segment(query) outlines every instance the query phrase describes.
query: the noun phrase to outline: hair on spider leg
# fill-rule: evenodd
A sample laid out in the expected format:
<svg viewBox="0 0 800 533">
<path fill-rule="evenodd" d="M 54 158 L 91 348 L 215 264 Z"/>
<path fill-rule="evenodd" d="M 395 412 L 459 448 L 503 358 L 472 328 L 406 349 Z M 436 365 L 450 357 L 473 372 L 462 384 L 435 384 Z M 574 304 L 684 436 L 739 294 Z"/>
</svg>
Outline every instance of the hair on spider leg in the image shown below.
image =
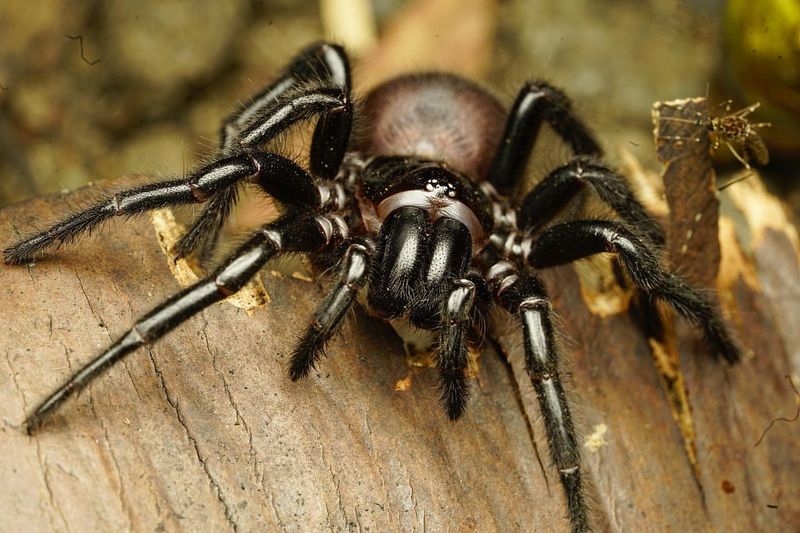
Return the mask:
<svg viewBox="0 0 800 533">
<path fill-rule="evenodd" d="M 550 302 L 549 309 L 554 337 L 552 350 L 558 354 L 556 366 L 560 385 L 566 396 L 570 398 L 570 409 L 568 415 L 574 428 L 572 432 L 573 446 L 562 441 L 555 449 L 549 435 L 549 427 L 552 423 L 549 415 L 540 408 L 529 415 L 527 406 L 541 402 L 541 392 L 536 385 L 536 381 L 531 380 L 530 386 L 518 382 L 514 366 L 507 357 L 507 353 L 520 353 L 525 351 L 518 337 L 498 343 L 500 356 L 506 360 L 512 377 L 515 381 L 525 419 L 545 427 L 544 435 L 538 438 L 545 438 L 549 468 L 554 469 L 562 476 L 564 454 L 582 456 L 584 448 L 583 428 L 589 427 L 586 423 L 588 412 L 598 410 L 592 406 L 581 401 L 580 387 L 576 382 L 575 375 L 572 370 L 575 362 L 575 355 L 583 346 L 585 353 L 592 353 L 592 347 L 582 345 L 570 330 L 567 318 L 558 313 L 556 305 Z M 583 488 L 579 497 L 581 503 L 567 499 L 568 506 L 581 506 L 589 513 L 594 509 L 600 507 L 599 494 L 591 478 L 582 478 Z M 525 377 L 527 363 L 523 361 L 520 378 Z M 542 464 L 537 444 L 533 441 L 540 467 Z M 512 322 L 520 326 L 520 318 L 514 315 Z M 549 490 L 550 485 L 547 474 L 543 474 Z M 532 438 L 536 438 L 533 425 L 531 425 Z M 577 532 L 582 529 L 572 529 Z"/>
</svg>

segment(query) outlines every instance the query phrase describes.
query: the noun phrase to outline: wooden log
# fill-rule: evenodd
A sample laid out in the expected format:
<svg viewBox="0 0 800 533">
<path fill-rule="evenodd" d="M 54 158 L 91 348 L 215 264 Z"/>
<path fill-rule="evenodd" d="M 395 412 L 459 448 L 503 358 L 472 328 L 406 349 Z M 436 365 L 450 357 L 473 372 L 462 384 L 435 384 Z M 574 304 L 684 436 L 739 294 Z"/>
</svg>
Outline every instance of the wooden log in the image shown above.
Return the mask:
<svg viewBox="0 0 800 533">
<path fill-rule="evenodd" d="M 262 273 L 270 302 L 249 312 L 225 302 L 208 309 L 150 348 L 134 353 L 69 403 L 32 438 L 19 428 L 26 414 L 63 379 L 127 329 L 137 317 L 180 288 L 158 243 L 164 231 L 144 216 L 109 228 L 30 266 L 2 267 L 2 372 L 0 376 L 0 464 L 3 528 L 10 531 L 345 530 L 567 530 L 562 491 L 545 453 L 547 447 L 532 389 L 522 371 L 517 328 L 501 314 L 495 329 L 503 355 L 487 345 L 466 416 L 457 423 L 448 422 L 439 410 L 434 370 L 410 365 L 395 334 L 384 324 L 359 311 L 311 378 L 294 384 L 287 378 L 286 359 L 292 343 L 324 293 L 323 284 Z M 730 321 L 752 356 L 733 368 L 713 359 L 696 333 L 679 322 L 672 331 L 689 400 L 695 457 L 690 460 L 684 427 L 676 422 L 675 403 L 652 359 L 652 345 L 622 305 L 617 312 L 598 313 L 582 267 L 564 267 L 545 273 L 565 334 L 565 351 L 571 358 L 568 375 L 583 441 L 583 463 L 592 496 L 594 524 L 598 530 L 780 530 L 800 523 L 798 425 L 778 423 L 754 446 L 772 418 L 792 415 L 796 399 L 784 376 L 798 371 L 800 352 L 795 318 L 800 310 L 797 233 L 778 211 L 782 206 L 753 179 L 734 186 L 723 200 L 718 286 Z M 64 196 L 39 198 L 0 210 L 4 245 L 98 193 L 94 185 Z M 535 444 L 542 452 L 543 470 L 538 462 Z"/>
<path fill-rule="evenodd" d="M 4 355 L 0 392 L 3 425 L 0 461 L 4 527 L 14 531 L 175 530 L 209 531 L 397 529 L 504 529 L 508 524 L 557 524 L 563 516 L 560 492 L 547 493 L 510 371 L 497 355 L 486 355 L 467 419 L 450 424 L 440 410 L 433 371 L 407 365 L 400 341 L 388 326 L 359 312 L 346 333 L 332 343 L 331 355 L 309 379 L 294 384 L 287 378 L 287 352 L 324 293 L 318 283 L 263 273 L 271 301 L 251 315 L 226 303 L 207 309 L 148 350 L 141 350 L 120 363 L 59 412 L 32 438 L 19 428 L 27 412 L 66 377 L 124 331 L 144 312 L 180 288 L 168 266 L 148 217 L 119 224 L 30 267 L 2 267 L 3 328 L 0 349 Z M 66 196 L 36 199 L 2 210 L 0 223 L 12 238 L 97 192 L 92 186 Z M 396 392 L 397 382 L 411 377 L 410 389 Z"/>
</svg>

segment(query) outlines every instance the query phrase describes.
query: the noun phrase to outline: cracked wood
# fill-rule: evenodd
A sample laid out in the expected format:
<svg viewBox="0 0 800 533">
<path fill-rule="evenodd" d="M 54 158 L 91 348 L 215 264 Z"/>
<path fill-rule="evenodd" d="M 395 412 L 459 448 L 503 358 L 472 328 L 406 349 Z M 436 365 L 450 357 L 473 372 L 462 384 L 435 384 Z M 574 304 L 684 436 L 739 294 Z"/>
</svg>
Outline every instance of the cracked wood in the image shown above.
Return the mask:
<svg viewBox="0 0 800 533">
<path fill-rule="evenodd" d="M 30 267 L 2 268 L 4 370 L 0 376 L 2 420 L 0 467 L 5 526 L 18 530 L 224 530 L 347 529 L 458 530 L 565 529 L 561 487 L 546 484 L 531 436 L 544 454 L 544 471 L 553 479 L 533 392 L 522 370 L 515 329 L 501 320 L 500 345 L 509 355 L 510 367 L 488 345 L 465 419 L 453 425 L 441 415 L 433 370 L 417 368 L 409 390 L 395 391 L 394 386 L 410 372 L 400 344 L 391 329 L 359 312 L 311 378 L 295 384 L 286 377 L 287 348 L 324 294 L 321 286 L 291 277 L 262 276 L 272 301 L 248 313 L 225 302 L 210 308 L 150 348 L 130 355 L 63 408 L 36 437 L 29 438 L 17 427 L 31 407 L 153 305 L 179 289 L 161 251 L 151 221 L 144 217 L 113 226 Z M 798 267 L 783 250 L 796 248 L 796 236 L 774 222 L 757 242 L 759 258 L 748 273 L 731 270 L 727 240 L 722 247 L 724 277 L 739 334 L 757 356 L 731 369 L 712 360 L 695 334 L 679 324 L 677 340 L 686 384 L 693 402 L 698 463 L 706 509 L 643 336 L 627 315 L 596 316 L 587 309 L 573 267 L 558 268 L 546 276 L 566 333 L 565 352 L 572 356 L 569 378 L 582 431 L 604 423 L 606 445 L 583 453 L 586 476 L 591 481 L 597 529 L 627 530 L 670 526 L 677 529 L 778 529 L 799 520 L 797 426 L 775 425 L 758 448 L 752 446 L 769 420 L 793 399 L 784 379 L 798 346 L 781 320 L 793 300 L 761 294 L 743 280 L 748 276 L 776 288 L 776 273 Z M 37 221 L 52 220 L 63 208 L 65 197 L 34 199 L 0 211 L 0 225 L 11 230 L 4 245 Z M 768 199 L 763 189 L 746 194 L 746 208 Z M 69 194 L 71 205 L 97 193 L 92 187 Z M 798 275 L 783 293 L 796 295 Z M 742 215 L 735 224 L 751 223 Z"/>
</svg>

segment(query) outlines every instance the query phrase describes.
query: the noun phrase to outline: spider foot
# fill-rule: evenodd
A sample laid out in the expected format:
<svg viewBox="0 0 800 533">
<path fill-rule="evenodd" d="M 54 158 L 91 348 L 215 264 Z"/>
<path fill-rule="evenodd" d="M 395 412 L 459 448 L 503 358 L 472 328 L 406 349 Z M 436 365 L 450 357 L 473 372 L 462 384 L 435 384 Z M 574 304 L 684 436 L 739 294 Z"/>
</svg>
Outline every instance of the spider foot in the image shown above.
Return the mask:
<svg viewBox="0 0 800 533">
<path fill-rule="evenodd" d="M 326 340 L 323 334 L 313 325 L 309 326 L 292 353 L 289 372 L 290 377 L 292 381 L 296 381 L 307 376 L 311 370 L 316 368 L 316 362 L 325 354 L 324 349 L 324 345 Z"/>
<path fill-rule="evenodd" d="M 453 421 L 459 419 L 463 414 L 465 410 L 469 396 L 470 387 L 465 375 L 464 371 L 459 369 L 450 371 L 441 371 L 439 383 L 440 387 L 440 399 L 444 410 L 448 418 Z"/>
</svg>

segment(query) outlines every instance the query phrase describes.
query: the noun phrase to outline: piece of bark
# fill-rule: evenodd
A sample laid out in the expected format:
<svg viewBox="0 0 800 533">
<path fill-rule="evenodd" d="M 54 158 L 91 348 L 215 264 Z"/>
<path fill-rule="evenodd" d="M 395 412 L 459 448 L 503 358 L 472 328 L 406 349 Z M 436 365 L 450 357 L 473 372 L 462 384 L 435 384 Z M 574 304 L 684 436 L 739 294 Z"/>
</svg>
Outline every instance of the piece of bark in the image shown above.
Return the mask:
<svg viewBox="0 0 800 533">
<path fill-rule="evenodd" d="M 67 405 L 33 438 L 18 427 L 33 405 L 131 325 L 135 318 L 178 289 L 147 216 L 114 226 L 29 267 L 3 267 L 2 420 L 0 467 L 4 525 L 9 530 L 347 530 L 564 530 L 562 490 L 552 469 L 546 465 L 551 490 L 545 484 L 518 397 L 522 400 L 541 451 L 547 449 L 532 391 L 520 368 L 517 331 L 508 320 L 500 339 L 511 356 L 511 374 L 499 356 L 487 348 L 466 417 L 455 424 L 445 420 L 438 405 L 434 370 L 410 368 L 391 328 L 359 312 L 311 378 L 294 384 L 285 375 L 288 349 L 324 292 L 317 284 L 266 273 L 262 277 L 272 301 L 250 315 L 226 303 L 215 305 L 150 348 L 129 356 Z M 770 313 L 787 304 L 754 292 L 741 278 L 733 285 L 739 334 L 749 346 L 758 347 L 758 356 L 733 368 L 712 359 L 694 332 L 680 328 L 680 349 L 693 402 L 703 496 L 698 487 L 650 357 L 647 341 L 625 314 L 602 318 L 587 310 L 572 266 L 546 273 L 568 342 L 578 424 L 592 445 L 583 449 L 583 463 L 592 491 L 597 529 L 773 530 L 796 524 L 799 517 L 797 425 L 775 425 L 757 448 L 753 446 L 770 419 L 787 413 L 795 401 L 783 375 L 789 371 L 788 351 Z M 62 197 L 35 199 L 0 211 L 0 222 L 10 240 L 93 194 L 93 187 Z M 752 274 L 764 282 L 777 270 L 798 269 L 784 250 L 797 244 L 773 227 L 761 242 Z M 782 293 L 797 294 L 797 276 L 788 279 Z M 411 376 L 411 388 L 398 392 L 395 384 Z"/>
<path fill-rule="evenodd" d="M 174 292 L 192 276 L 166 261 L 164 220 L 142 217 L 111 228 L 28 267 L 3 267 L 0 397 L 2 401 L 1 511 L 7 530 L 309 530 L 327 529 L 430 530 L 565 530 L 562 490 L 556 473 L 546 465 L 549 490 L 540 468 L 528 424 L 547 464 L 546 443 L 532 390 L 522 370 L 518 330 L 505 315 L 498 320 L 498 337 L 511 365 L 487 347 L 465 419 L 447 423 L 438 405 L 434 370 L 409 366 L 391 328 L 359 312 L 310 379 L 294 384 L 287 379 L 286 358 L 292 342 L 324 294 L 321 285 L 265 273 L 260 276 L 272 301 L 248 313 L 226 302 L 208 309 L 152 347 L 129 356 L 67 405 L 35 437 L 27 437 L 18 426 L 34 405 L 133 323 L 134 319 Z M 797 424 L 777 424 L 753 447 L 772 418 L 791 415 L 795 398 L 783 376 L 800 368 L 800 338 L 793 319 L 800 311 L 797 233 L 781 214 L 781 205 L 752 179 L 727 190 L 719 232 L 722 263 L 699 264 L 701 274 L 716 273 L 720 296 L 735 331 L 755 356 L 732 368 L 712 358 L 695 332 L 679 322 L 673 340 L 689 399 L 695 459 L 688 458 L 686 442 L 651 356 L 651 344 L 619 306 L 593 307 L 580 267 L 567 266 L 545 273 L 565 335 L 565 354 L 573 361 L 565 376 L 574 391 L 574 408 L 584 440 L 583 459 L 598 530 L 716 530 L 781 529 L 799 521 Z M 0 227 L 7 228 L 3 246 L 98 193 L 95 186 L 67 195 L 32 200 L 0 211 Z M 679 192 L 671 202 L 670 235 L 682 235 L 675 205 L 695 209 Z M 691 246 L 716 246 L 716 232 L 697 231 Z M 695 258 L 677 259 L 691 278 Z M 703 166 L 707 154 L 696 150 L 688 156 Z"/>
<path fill-rule="evenodd" d="M 287 377 L 288 351 L 324 293 L 316 283 L 262 274 L 271 302 L 250 315 L 226 303 L 213 306 L 151 347 L 135 352 L 67 404 L 32 438 L 19 428 L 26 414 L 64 379 L 122 333 L 143 313 L 179 289 L 147 216 L 110 227 L 29 267 L 2 266 L 2 339 L 0 463 L 3 528 L 12 531 L 187 530 L 191 531 L 324 530 L 490 530 L 564 523 L 560 490 L 548 494 L 509 370 L 496 354 L 483 357 L 468 416 L 458 423 L 447 422 L 439 406 L 435 372 L 407 365 L 400 341 L 388 326 L 359 312 L 310 378 L 294 384 Z M 97 192 L 94 186 L 66 196 L 35 199 L 0 211 L 0 224 L 6 231 L 2 246 Z M 395 392 L 395 384 L 412 373 L 412 385 L 406 392 Z"/>
<path fill-rule="evenodd" d="M 668 244 L 667 249 L 670 265 L 696 284 L 712 286 L 715 281 L 720 260 L 720 250 L 718 238 L 718 221 L 719 201 L 717 197 L 716 177 L 710 156 L 711 142 L 707 125 L 709 118 L 707 104 L 703 97 L 655 104 L 653 109 L 654 135 L 659 160 L 664 164 L 663 180 L 665 198 L 669 207 L 668 234 Z"/>
</svg>

